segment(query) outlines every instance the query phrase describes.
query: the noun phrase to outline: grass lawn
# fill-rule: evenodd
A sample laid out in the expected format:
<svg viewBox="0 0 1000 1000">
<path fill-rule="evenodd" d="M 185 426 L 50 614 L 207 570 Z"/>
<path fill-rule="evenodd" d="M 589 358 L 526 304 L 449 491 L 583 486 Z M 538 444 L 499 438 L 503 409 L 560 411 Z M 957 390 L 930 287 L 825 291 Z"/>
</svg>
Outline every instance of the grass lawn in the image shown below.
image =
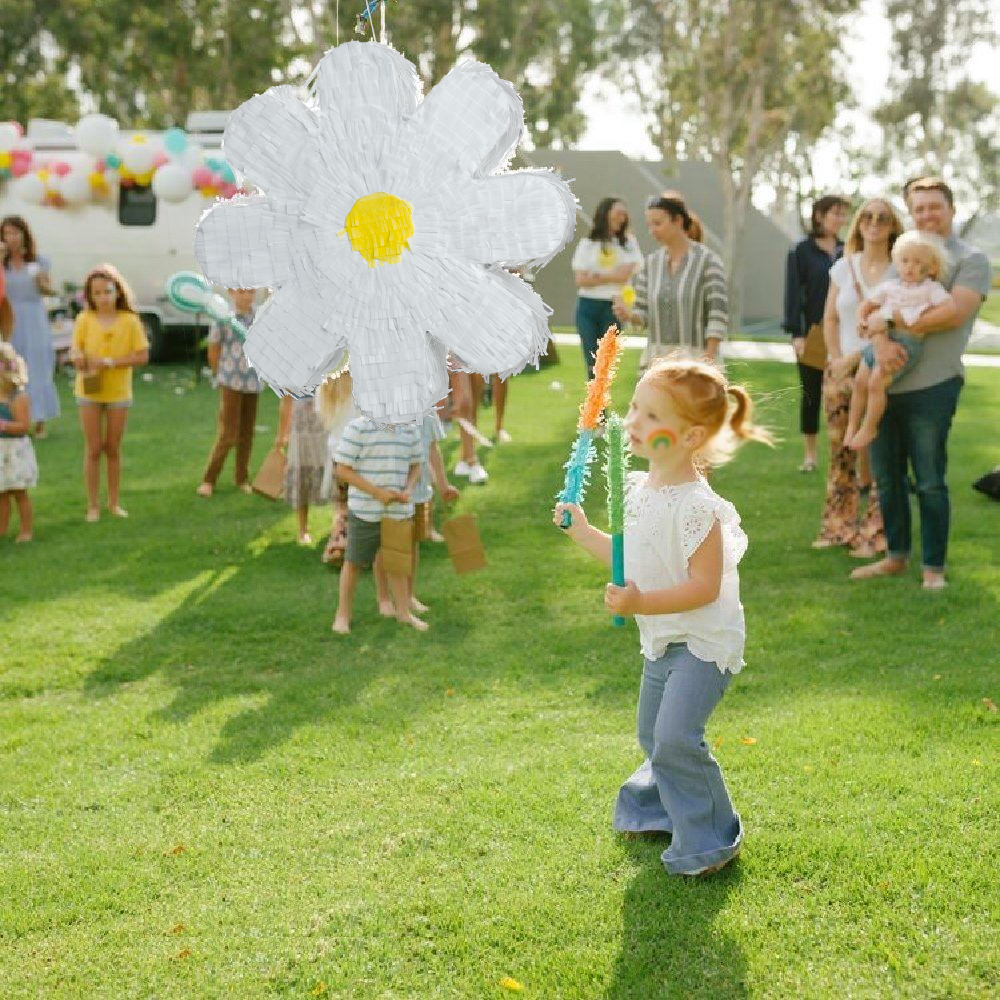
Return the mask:
<svg viewBox="0 0 1000 1000">
<path fill-rule="evenodd" d="M 994 289 L 987 297 L 979 314 L 979 318 L 1000 327 L 1000 291 Z"/>
<path fill-rule="evenodd" d="M 523 984 L 523 996 L 540 998 L 983 997 L 995 995 L 997 934 L 997 624 L 1000 619 L 1000 509 L 968 486 L 997 461 L 1000 370 L 971 369 L 952 439 L 953 585 L 942 594 L 921 592 L 916 567 L 907 578 L 851 585 L 844 552 L 811 552 L 823 487 L 819 477 L 799 475 L 794 369 L 766 363 L 732 366 L 763 399 L 763 415 L 787 440 L 776 452 L 750 445 L 714 481 L 741 511 L 752 545 L 742 567 L 749 661 L 712 718 L 708 732 L 748 831 L 744 856 L 718 877 L 700 881 L 669 879 L 658 862 L 663 843 L 621 841 L 608 825 L 617 786 L 641 760 L 632 729 L 641 662 L 634 625 L 613 630 L 602 608 L 603 571 L 551 526 L 549 511 L 571 440 L 582 383 L 578 353 L 563 347 L 561 364 L 511 383 L 510 444 L 485 456 L 492 478 L 485 488 L 464 487 L 458 510 L 478 513 L 491 569 L 458 579 L 441 547 L 424 547 L 418 592 L 431 607 L 432 631 L 422 636 L 375 617 L 370 577 L 359 588 L 354 636 L 340 641 L 329 633 L 337 577 L 296 544 L 290 510 L 232 490 L 228 466 L 213 501 L 193 496 L 213 432 L 215 397 L 207 385 L 186 388 L 180 369 L 153 368 L 154 382 L 139 382 L 125 449 L 127 522 L 84 523 L 80 440 L 69 395 L 50 439 L 38 443 L 37 541 L 28 547 L 0 541 L 0 838 L 0 997 L 253 997 L 484 998 L 505 996 L 504 976 Z M 274 433 L 277 400 L 264 395 L 256 462 Z M 629 353 L 616 398 L 626 403 L 638 354 Z M 599 481 L 587 507 L 603 523 Z M 322 509 L 312 521 L 318 539 L 328 520 Z"/>
</svg>

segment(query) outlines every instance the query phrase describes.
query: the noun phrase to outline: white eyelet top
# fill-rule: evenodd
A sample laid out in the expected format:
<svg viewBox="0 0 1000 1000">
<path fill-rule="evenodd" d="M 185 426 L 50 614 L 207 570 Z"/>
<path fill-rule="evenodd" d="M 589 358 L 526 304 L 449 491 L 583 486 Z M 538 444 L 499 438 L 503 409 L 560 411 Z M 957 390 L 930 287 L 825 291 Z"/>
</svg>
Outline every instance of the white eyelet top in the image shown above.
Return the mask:
<svg viewBox="0 0 1000 1000">
<path fill-rule="evenodd" d="M 696 657 L 716 664 L 722 672 L 738 673 L 743 665 L 745 630 L 743 609 L 739 596 L 738 564 L 749 545 L 734 505 L 718 496 L 704 479 L 657 489 L 647 485 L 648 472 L 629 473 L 626 487 L 624 545 L 626 578 L 633 580 L 641 592 L 665 589 L 684 583 L 689 577 L 688 561 L 705 539 L 716 520 L 720 523 L 723 537 L 723 571 L 720 593 L 714 602 L 692 611 L 657 615 L 634 615 L 639 628 L 643 656 L 652 661 L 660 658 L 670 642 L 685 642 Z"/>
</svg>

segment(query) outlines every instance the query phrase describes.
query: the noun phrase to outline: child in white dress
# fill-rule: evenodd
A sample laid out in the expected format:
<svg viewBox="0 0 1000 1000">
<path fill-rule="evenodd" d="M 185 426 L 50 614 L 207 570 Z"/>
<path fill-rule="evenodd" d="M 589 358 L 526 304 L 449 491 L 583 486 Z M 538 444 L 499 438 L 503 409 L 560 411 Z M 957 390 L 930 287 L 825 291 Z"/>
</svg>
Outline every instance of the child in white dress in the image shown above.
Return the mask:
<svg viewBox="0 0 1000 1000">
<path fill-rule="evenodd" d="M 898 274 L 881 282 L 859 310 L 861 327 L 873 312 L 880 311 L 892 328 L 893 318 L 897 312 L 905 325 L 912 325 L 929 309 L 944 304 L 955 307 L 950 295 L 937 279 L 943 277 L 948 265 L 946 252 L 934 237 L 918 231 L 909 231 L 901 235 L 893 245 L 891 255 Z M 887 405 L 887 389 L 891 383 L 913 368 L 923 351 L 923 336 L 909 330 L 894 330 L 888 336 L 906 350 L 906 359 L 902 366 L 891 372 L 886 372 L 877 364 L 872 343 L 868 341 L 862 351 L 862 359 L 855 377 L 844 444 L 855 451 L 865 448 L 874 440 Z"/>
<path fill-rule="evenodd" d="M 639 628 L 644 664 L 637 715 L 638 741 L 647 758 L 620 789 L 614 815 L 614 829 L 628 833 L 669 832 L 673 838 L 661 858 L 669 874 L 704 875 L 721 869 L 739 853 L 744 833 L 718 766 L 703 736 L 707 719 L 743 663 L 745 633 L 737 566 L 748 545 L 734 506 L 714 493 L 702 470 L 727 458 L 737 444 L 750 439 L 770 442 L 769 434 L 751 423 L 752 403 L 743 387 L 727 385 L 724 374 L 711 365 L 697 360 L 656 361 L 637 385 L 625 424 L 632 453 L 649 461 L 649 471 L 630 474 L 627 485 L 624 534 L 626 585 L 605 587 L 605 607 L 619 615 L 634 615 Z M 580 506 L 558 503 L 553 522 L 560 526 L 564 509 L 572 513 L 567 535 L 604 563 L 611 563 L 611 537 L 589 525 Z"/>
<path fill-rule="evenodd" d="M 20 520 L 19 532 L 15 541 L 22 544 L 31 541 L 33 536 L 33 509 L 28 490 L 37 486 L 38 471 L 34 449 L 29 435 L 31 428 L 31 411 L 27 393 L 28 375 L 24 359 L 18 355 L 11 344 L 0 340 L 0 537 L 6 536 L 9 524 L 11 500 L 16 504 Z"/>
</svg>

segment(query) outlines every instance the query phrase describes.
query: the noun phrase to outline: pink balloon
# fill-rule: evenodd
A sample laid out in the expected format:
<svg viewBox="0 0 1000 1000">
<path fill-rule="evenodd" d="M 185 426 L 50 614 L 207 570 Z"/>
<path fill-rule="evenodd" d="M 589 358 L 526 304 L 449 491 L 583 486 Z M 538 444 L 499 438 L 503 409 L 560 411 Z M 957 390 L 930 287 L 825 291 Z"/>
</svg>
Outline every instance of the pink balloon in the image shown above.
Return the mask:
<svg viewBox="0 0 1000 1000">
<path fill-rule="evenodd" d="M 106 170 L 107 166 L 106 162 L 104 158 L 100 158 L 95 162 L 94 170 L 99 173 L 102 173 Z"/>
<path fill-rule="evenodd" d="M 166 154 L 161 152 L 156 154 L 153 161 L 153 166 L 155 170 L 171 161 L 170 159 Z"/>
<path fill-rule="evenodd" d="M 220 187 L 220 195 L 224 198 L 231 198 L 237 193 L 238 189 L 235 184 L 223 182 Z"/>
<path fill-rule="evenodd" d="M 192 174 L 192 181 L 195 187 L 200 188 L 210 186 L 213 182 L 213 175 L 210 169 L 204 166 L 200 166 L 195 168 Z"/>
<path fill-rule="evenodd" d="M 71 165 L 64 161 L 56 161 L 51 168 L 53 173 L 60 177 L 67 175 L 71 170 Z"/>
<path fill-rule="evenodd" d="M 11 172 L 14 177 L 19 177 L 29 173 L 31 169 L 32 153 L 30 150 L 16 150 L 11 153 Z"/>
</svg>

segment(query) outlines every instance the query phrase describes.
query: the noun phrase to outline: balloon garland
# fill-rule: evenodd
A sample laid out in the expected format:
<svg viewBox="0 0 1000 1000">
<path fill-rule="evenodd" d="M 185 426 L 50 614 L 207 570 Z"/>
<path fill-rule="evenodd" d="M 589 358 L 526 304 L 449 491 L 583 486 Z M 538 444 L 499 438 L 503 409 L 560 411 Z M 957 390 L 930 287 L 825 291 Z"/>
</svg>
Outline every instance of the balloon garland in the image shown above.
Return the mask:
<svg viewBox="0 0 1000 1000">
<path fill-rule="evenodd" d="M 85 155 L 81 162 L 71 163 L 60 158 L 38 158 L 17 122 L 0 122 L 0 182 L 13 181 L 20 198 L 29 203 L 56 207 L 77 206 L 107 198 L 114 187 L 151 186 L 156 197 L 169 203 L 180 203 L 196 191 L 203 197 L 228 199 L 243 191 L 231 166 L 219 155 L 204 156 L 200 148 L 192 144 L 183 129 L 174 126 L 161 134 L 138 132 L 128 137 L 121 136 L 117 121 L 105 115 L 93 114 L 82 118 L 74 129 L 78 148 Z"/>
</svg>

